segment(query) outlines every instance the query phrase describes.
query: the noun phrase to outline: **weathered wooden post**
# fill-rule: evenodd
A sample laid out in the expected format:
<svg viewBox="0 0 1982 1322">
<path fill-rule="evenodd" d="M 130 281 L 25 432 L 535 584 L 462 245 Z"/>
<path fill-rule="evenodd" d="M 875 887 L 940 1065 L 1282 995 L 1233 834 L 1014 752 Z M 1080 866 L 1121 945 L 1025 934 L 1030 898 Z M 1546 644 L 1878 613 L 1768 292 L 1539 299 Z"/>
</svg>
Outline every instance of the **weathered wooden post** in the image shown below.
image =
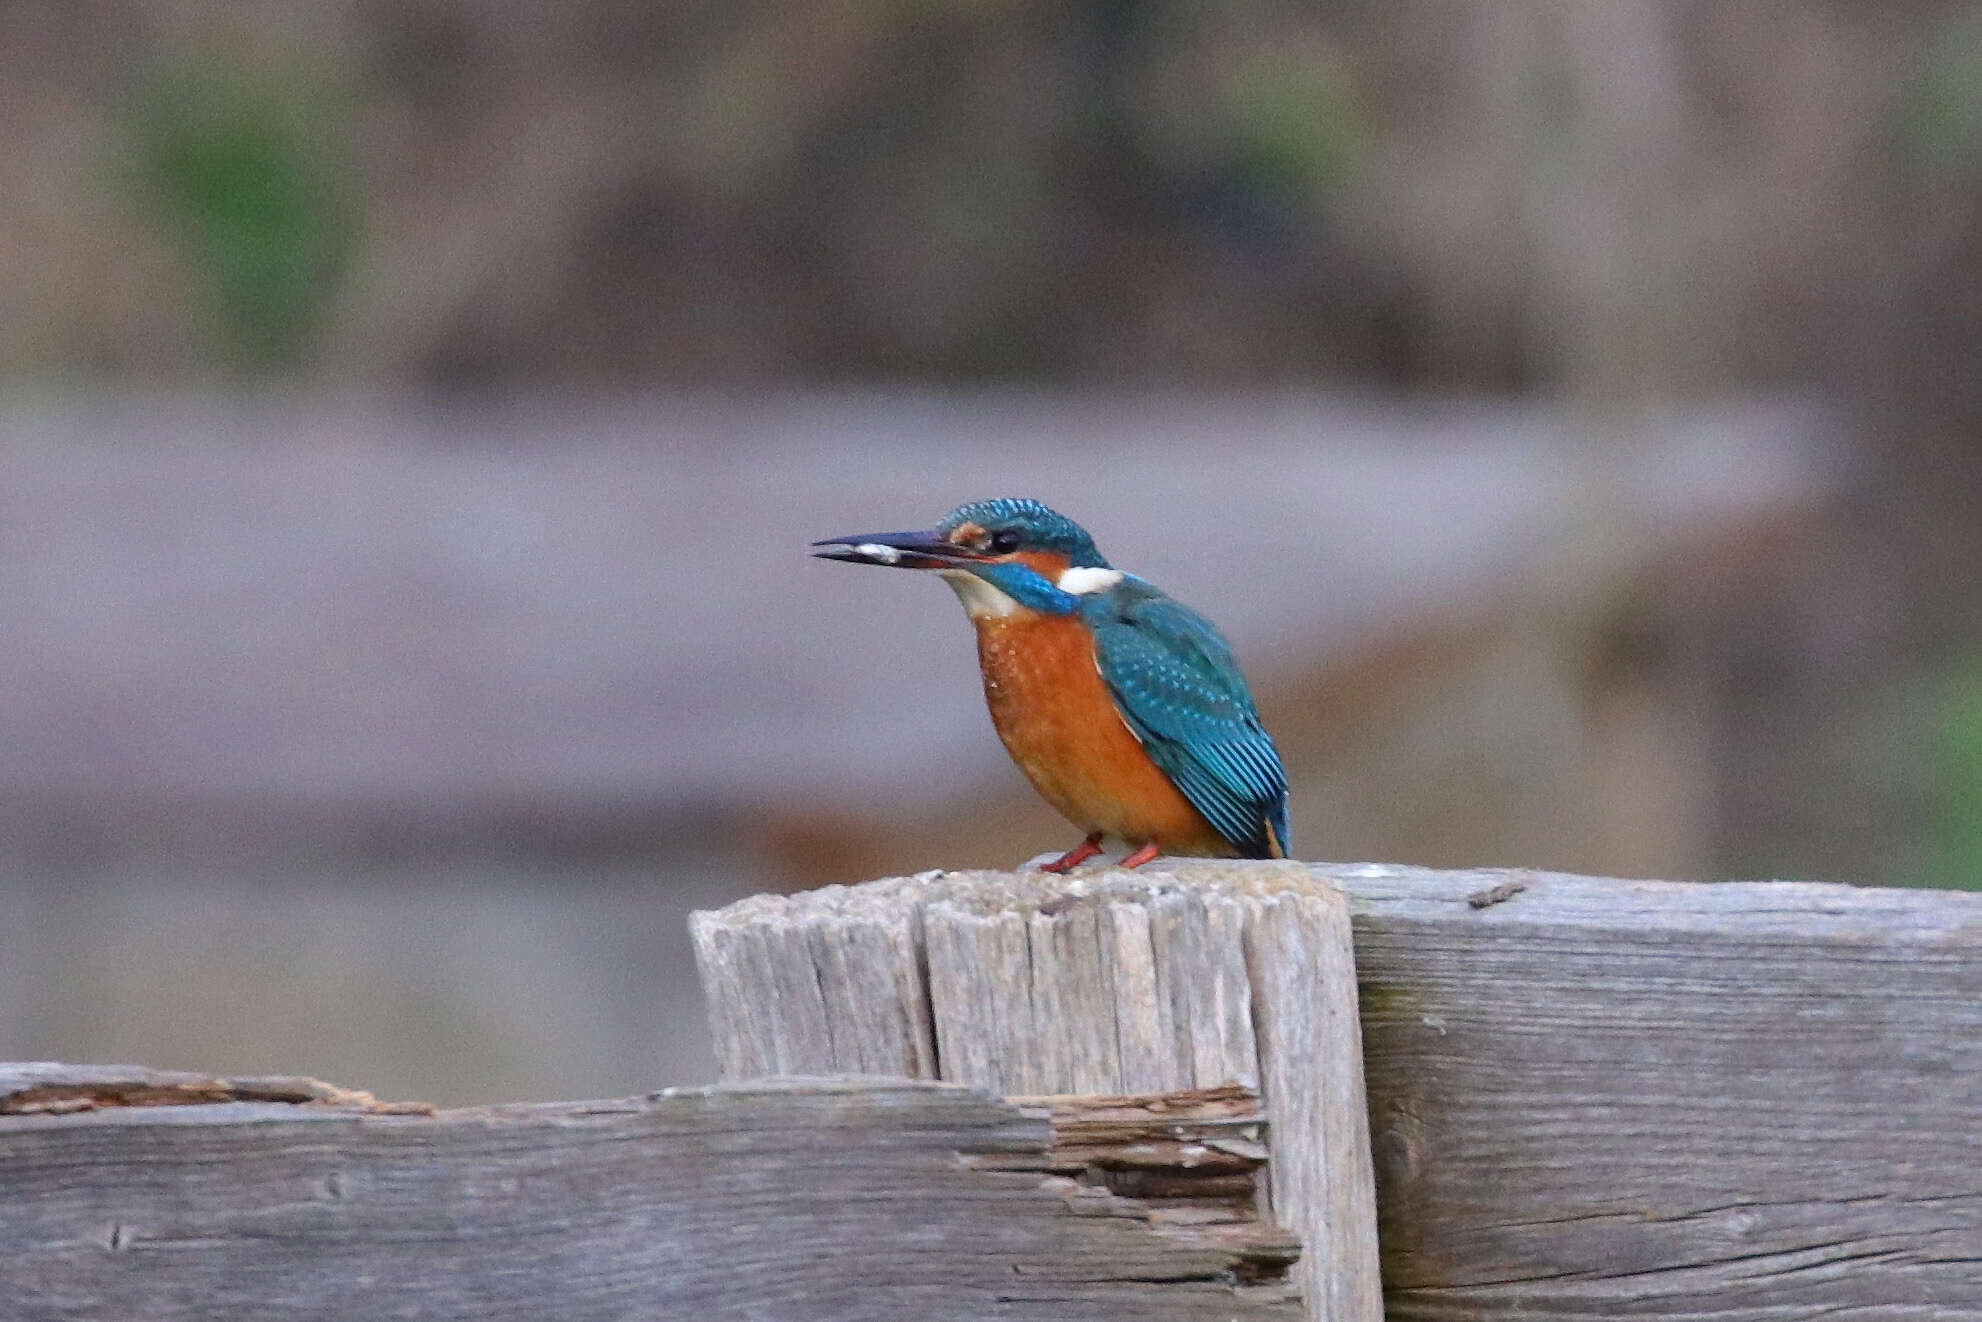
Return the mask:
<svg viewBox="0 0 1982 1322">
<path fill-rule="evenodd" d="M 886 1075 L 959 1082 L 1012 1098 L 1162 1095 L 1235 1086 L 1261 1093 L 1268 1122 L 1268 1216 L 1297 1233 L 1305 1247 L 1298 1274 L 1310 1319 L 1375 1322 L 1381 1317 L 1372 1178 L 1349 918 L 1341 892 L 1303 866 L 1192 862 L 1128 872 L 931 874 L 790 896 L 761 896 L 694 918 L 692 925 L 722 1075 L 731 1082 L 775 1075 Z"/>
</svg>

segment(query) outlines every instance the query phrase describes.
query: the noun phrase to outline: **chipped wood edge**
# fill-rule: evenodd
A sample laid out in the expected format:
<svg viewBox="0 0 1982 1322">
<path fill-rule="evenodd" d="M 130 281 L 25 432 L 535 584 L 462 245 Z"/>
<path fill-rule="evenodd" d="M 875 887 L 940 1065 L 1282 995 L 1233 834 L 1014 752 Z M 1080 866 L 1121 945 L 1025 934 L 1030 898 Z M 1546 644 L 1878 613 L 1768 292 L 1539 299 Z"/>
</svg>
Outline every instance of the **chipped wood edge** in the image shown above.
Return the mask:
<svg viewBox="0 0 1982 1322">
<path fill-rule="evenodd" d="M 1240 1085 L 1137 1095 L 1058 1095 L 1006 1098 L 1011 1105 L 1048 1121 L 1053 1139 L 1044 1153 L 1016 1161 L 1008 1155 L 965 1158 L 965 1164 L 975 1169 L 1038 1170 L 1073 1204 L 1091 1213 L 1135 1216 L 1180 1245 L 1231 1252 L 1233 1280 L 1251 1287 L 1280 1281 L 1292 1285 L 1303 1254 L 1299 1233 L 1270 1219 L 1266 1180 L 1268 1169 L 1267 1118 L 1258 1093 Z"/>
<path fill-rule="evenodd" d="M 0 1116 L 71 1114 L 115 1108 L 206 1105 L 235 1102 L 279 1103 L 381 1115 L 434 1115 L 437 1110 L 428 1103 L 381 1101 L 369 1092 L 344 1088 L 304 1076 L 252 1076 L 218 1077 L 189 1072 L 153 1070 L 137 1066 L 90 1066 L 53 1062 L 0 1062 Z"/>
</svg>

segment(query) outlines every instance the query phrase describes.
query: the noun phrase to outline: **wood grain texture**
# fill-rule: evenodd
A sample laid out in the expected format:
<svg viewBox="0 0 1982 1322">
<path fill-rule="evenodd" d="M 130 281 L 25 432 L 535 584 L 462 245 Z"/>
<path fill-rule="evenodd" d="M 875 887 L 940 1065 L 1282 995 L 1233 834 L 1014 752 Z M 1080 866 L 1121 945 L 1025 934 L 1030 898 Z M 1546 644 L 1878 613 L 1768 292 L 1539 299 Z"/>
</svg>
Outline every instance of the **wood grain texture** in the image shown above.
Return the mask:
<svg viewBox="0 0 1982 1322">
<path fill-rule="evenodd" d="M 1356 992 L 1350 981 L 1354 967 L 1350 930 L 1329 911 L 1276 894 L 1250 917 L 1246 939 L 1274 1146 L 1272 1181 L 1275 1209 L 1299 1230 L 1313 1267 L 1301 1274 L 1316 1318 L 1382 1318 L 1381 1277 L 1375 1263 L 1374 1188 Z"/>
<path fill-rule="evenodd" d="M 142 1088 L 105 1101 L 103 1072 L 68 1081 L 44 1066 L 22 1087 L 96 1089 L 98 1103 L 78 1111 L 0 1115 L 0 1316 L 11 1322 L 397 1317 L 449 1322 L 711 1319 L 873 1322 L 915 1319 L 1295 1319 L 1302 1314 L 1286 1274 L 1299 1252 L 1294 1238 L 1252 1215 L 1251 1181 L 1259 1166 L 1257 1106 L 1242 1092 L 1054 1107 L 1021 1107 L 943 1084 L 839 1081 L 671 1092 L 620 1101 L 390 1114 L 341 1094 L 287 1100 L 145 1103 Z M 148 1076 L 154 1093 L 192 1076 Z"/>
<path fill-rule="evenodd" d="M 850 1073 L 879 1060 L 1007 1096 L 1127 1094 L 1230 1085 L 1263 1088 L 1270 1116 L 1270 1203 L 1273 1217 L 1298 1232 L 1306 1249 L 1299 1272 L 1312 1317 L 1361 1322 L 1381 1316 L 1373 1192 L 1348 917 L 1341 893 L 1297 864 L 1165 860 L 1135 872 L 1093 867 L 1064 878 L 1042 873 L 935 873 L 790 896 L 759 896 L 691 921 L 723 1077 L 735 1080 L 786 1072 Z"/>
<path fill-rule="evenodd" d="M 1982 895 L 1775 882 L 1712 885 L 1584 878 L 1519 871 L 1442 872 L 1371 865 L 1313 866 L 1350 896 L 1388 1318 L 1402 1320 L 1657 1318 L 1776 1322 L 1808 1318 L 1982 1320 Z M 1204 998 L 1166 1007 L 1160 1000 L 1146 1014 L 1155 1031 L 1218 1044 Z M 1273 864 L 1215 864 L 1214 875 Z M 1249 1012 L 1279 998 L 1256 989 Z M 1275 1096 L 1269 1049 L 1264 1091 Z"/>
<path fill-rule="evenodd" d="M 1079 1125 L 1140 1125 L 1147 1158 L 1099 1157 L 1077 1123 L 1046 1133 L 1059 1101 L 1023 1107 L 911 1084 L 731 1090 L 555 1107 L 403 1115 L 312 1082 L 0 1066 L 0 1318 L 421 1317 L 1162 1317 L 1151 1301 L 1180 1299 L 1183 1317 L 1293 1316 L 1269 1286 L 1233 1289 L 1285 1259 L 1229 1208 L 1212 1211 L 1222 1230 L 1178 1243 L 1217 1181 L 1243 1175 L 1250 1137 L 1209 1098 L 1176 1122 L 1090 1109 Z M 1982 1319 L 1982 896 L 1778 883 L 1707 885 L 1318 865 L 1351 899 L 1390 1318 L 1466 1322 L 1475 1319 Z M 801 1005 L 752 1007 L 743 1050 L 937 1062 L 936 1035 L 921 1011 L 921 919 L 890 892 L 931 878 L 846 891 L 836 911 L 869 953 L 790 986 Z M 1141 919 L 1112 912 L 1103 945 L 1117 1023 L 1122 1075 L 1177 1077 L 1179 1040 L 1223 1042 L 1231 1006 L 1165 979 L 1156 936 L 1141 957 Z M 1269 1103 L 1275 1086 L 1274 967 L 1253 949 L 1245 1003 Z M 1055 1264 L 1041 1277 L 1014 1273 L 1000 1252 L 1041 1241 Z M 1191 1147 L 1213 1155 L 1181 1202 L 1146 1196 L 1188 1168 Z M 767 947 L 736 935 L 735 986 Z M 1030 926 L 1000 917 L 982 927 L 1031 946 Z M 873 1012 L 841 1018 L 828 1005 L 852 995 Z M 1142 905 L 1152 934 L 1165 910 Z M 791 1026 L 827 1024 L 816 1041 Z"/>
<path fill-rule="evenodd" d="M 1982 1319 L 1982 896 L 1793 883 L 1696 884 L 1606 880 L 1521 872 L 1450 873 L 1364 865 L 1320 868 L 1352 897 L 1389 1319 L 1410 1320 L 1662 1318 L 1765 1322 L 1811 1319 Z"/>
</svg>

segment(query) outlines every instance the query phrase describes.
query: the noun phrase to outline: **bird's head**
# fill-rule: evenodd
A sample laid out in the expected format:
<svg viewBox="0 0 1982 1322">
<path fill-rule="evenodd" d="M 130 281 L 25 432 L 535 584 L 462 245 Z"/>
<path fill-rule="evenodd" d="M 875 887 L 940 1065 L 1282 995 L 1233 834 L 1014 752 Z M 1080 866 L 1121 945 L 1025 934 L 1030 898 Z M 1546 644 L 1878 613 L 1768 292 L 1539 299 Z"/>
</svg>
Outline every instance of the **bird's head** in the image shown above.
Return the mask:
<svg viewBox="0 0 1982 1322">
<path fill-rule="evenodd" d="M 816 556 L 891 567 L 936 570 L 948 581 L 973 616 L 1013 614 L 1018 609 L 1062 614 L 1077 609 L 1079 595 L 1112 586 L 1122 575 L 1107 564 L 1085 529 L 1037 500 L 1000 498 L 966 503 L 947 513 L 934 529 L 914 532 L 851 535 L 813 543 Z"/>
</svg>

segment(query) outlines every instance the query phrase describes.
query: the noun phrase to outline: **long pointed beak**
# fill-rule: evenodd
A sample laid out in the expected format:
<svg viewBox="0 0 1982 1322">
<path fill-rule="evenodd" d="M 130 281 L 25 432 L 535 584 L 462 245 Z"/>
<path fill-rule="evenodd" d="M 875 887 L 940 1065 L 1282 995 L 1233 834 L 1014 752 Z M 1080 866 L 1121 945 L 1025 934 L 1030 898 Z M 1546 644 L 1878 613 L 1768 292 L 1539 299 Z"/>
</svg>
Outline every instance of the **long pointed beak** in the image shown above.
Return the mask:
<svg viewBox="0 0 1982 1322">
<path fill-rule="evenodd" d="M 982 554 L 947 541 L 935 529 L 922 531 L 864 534 L 828 539 L 813 543 L 813 555 L 817 557 L 892 567 L 920 569 L 953 568 L 987 559 Z"/>
</svg>

